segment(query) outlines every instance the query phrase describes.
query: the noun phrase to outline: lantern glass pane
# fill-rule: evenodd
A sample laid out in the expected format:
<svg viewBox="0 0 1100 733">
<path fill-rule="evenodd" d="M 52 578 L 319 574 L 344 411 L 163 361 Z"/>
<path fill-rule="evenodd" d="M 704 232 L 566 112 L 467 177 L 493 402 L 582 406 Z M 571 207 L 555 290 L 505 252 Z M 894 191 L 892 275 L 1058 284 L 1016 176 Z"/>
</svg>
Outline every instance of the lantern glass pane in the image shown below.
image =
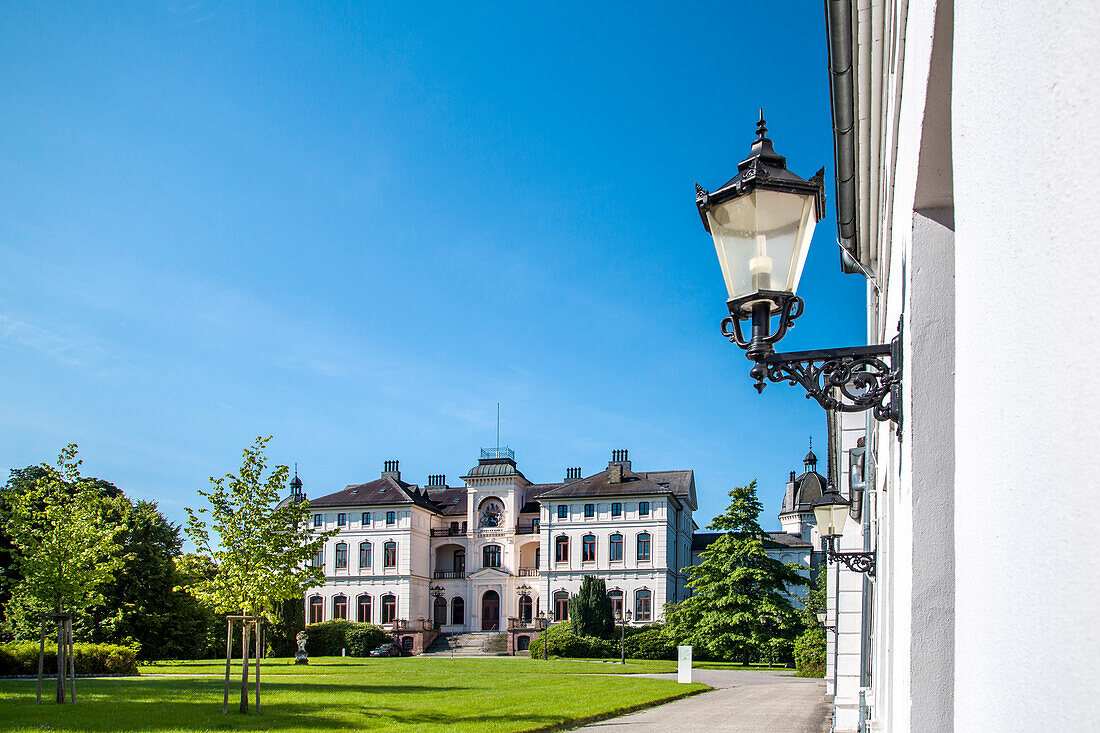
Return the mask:
<svg viewBox="0 0 1100 733">
<path fill-rule="evenodd" d="M 805 261 L 809 243 L 816 224 L 814 195 L 796 194 L 759 189 L 713 207 L 706 212 L 729 297 L 733 298 L 759 290 L 796 291 Z"/>
<path fill-rule="evenodd" d="M 842 534 L 849 508 L 847 504 L 823 504 L 814 506 L 814 510 L 819 534 L 823 537 L 838 536 Z"/>
</svg>

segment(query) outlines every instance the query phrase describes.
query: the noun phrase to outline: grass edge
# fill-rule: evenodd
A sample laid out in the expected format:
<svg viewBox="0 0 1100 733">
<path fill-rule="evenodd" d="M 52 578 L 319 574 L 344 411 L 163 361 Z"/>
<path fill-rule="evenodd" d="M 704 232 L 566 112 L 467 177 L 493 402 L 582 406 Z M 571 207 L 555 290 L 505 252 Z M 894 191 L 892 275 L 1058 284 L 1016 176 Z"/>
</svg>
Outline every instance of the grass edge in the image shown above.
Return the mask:
<svg viewBox="0 0 1100 733">
<path fill-rule="evenodd" d="M 524 729 L 522 733 L 549 733 L 557 731 L 568 731 L 584 725 L 619 717 L 680 700 L 696 695 L 714 691 L 712 687 L 706 685 L 705 689 L 690 690 L 670 696 L 612 710 L 606 712 L 575 719 L 565 722 L 547 725 L 534 728 Z"/>
</svg>

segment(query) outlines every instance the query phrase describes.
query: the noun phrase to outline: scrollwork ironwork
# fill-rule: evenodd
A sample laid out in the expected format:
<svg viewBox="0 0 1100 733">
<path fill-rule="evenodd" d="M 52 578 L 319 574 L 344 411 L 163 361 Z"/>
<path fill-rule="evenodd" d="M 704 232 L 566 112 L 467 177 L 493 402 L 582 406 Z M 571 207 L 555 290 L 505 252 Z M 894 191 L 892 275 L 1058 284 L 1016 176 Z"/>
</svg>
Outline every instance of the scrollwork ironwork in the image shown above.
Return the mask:
<svg viewBox="0 0 1100 733">
<path fill-rule="evenodd" d="M 746 351 L 746 355 L 755 363 L 750 372 L 758 392 L 762 392 L 767 381 L 802 386 L 808 398 L 814 398 L 824 409 L 845 412 L 871 411 L 877 421 L 895 421 L 899 438 L 901 434 L 901 387 L 902 359 L 900 330 L 890 344 L 788 353 L 775 353 L 773 346 L 781 340 L 804 310 L 804 301 L 790 292 L 758 291 L 727 302 L 730 315 L 721 322 L 722 335 Z M 742 323 L 747 321 L 753 324 L 752 337 L 746 337 Z M 778 315 L 775 331 L 770 333 L 770 322 Z"/>
<path fill-rule="evenodd" d="M 840 562 L 853 572 L 866 573 L 871 577 L 875 577 L 876 561 L 876 552 L 839 552 L 835 550 L 836 538 L 827 538 L 825 554 L 829 560 Z"/>
</svg>

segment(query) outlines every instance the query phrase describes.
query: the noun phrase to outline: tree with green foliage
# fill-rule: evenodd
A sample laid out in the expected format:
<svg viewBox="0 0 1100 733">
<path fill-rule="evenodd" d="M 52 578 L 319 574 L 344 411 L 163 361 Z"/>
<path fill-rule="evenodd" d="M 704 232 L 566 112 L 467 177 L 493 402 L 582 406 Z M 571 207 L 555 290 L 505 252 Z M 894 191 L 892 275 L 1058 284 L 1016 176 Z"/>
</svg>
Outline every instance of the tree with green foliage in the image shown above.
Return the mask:
<svg viewBox="0 0 1100 733">
<path fill-rule="evenodd" d="M 799 565 L 783 563 L 768 556 L 765 547 L 765 534 L 759 524 L 761 506 L 754 481 L 748 485 L 730 490 L 731 503 L 725 512 L 714 519 L 707 528 L 723 532 L 701 555 L 703 562 L 685 569 L 694 595 L 666 610 L 669 633 L 682 644 L 690 644 L 714 658 L 736 660 L 746 663 L 763 659 L 774 663 L 789 653 L 795 634 L 800 630 L 800 617 L 787 595 L 789 589 L 807 584 Z"/>
<path fill-rule="evenodd" d="M 615 624 L 612 613 L 611 601 L 606 589 L 606 584 L 603 579 L 592 576 L 584 576 L 579 593 L 571 597 L 568 603 L 569 620 L 574 634 L 583 637 L 590 636 L 608 640 L 615 630 Z"/>
<path fill-rule="evenodd" d="M 261 617 L 271 623 L 277 623 L 279 603 L 303 598 L 305 591 L 324 583 L 323 569 L 312 565 L 312 558 L 336 531 L 316 533 L 309 527 L 308 501 L 281 501 L 289 473 L 288 466 L 278 465 L 265 477 L 267 459 L 264 452 L 269 438 L 258 437 L 243 452 L 243 461 L 238 473 L 210 479 L 211 489 L 197 492 L 208 501 L 208 506 L 197 509 L 184 508 L 188 515 L 186 533 L 200 554 L 211 559 L 217 569 L 212 578 L 199 580 L 186 587 L 196 598 L 212 606 L 216 612 Z M 248 712 L 247 685 L 248 668 L 246 651 L 242 674 L 241 712 Z M 241 644 L 247 651 L 249 631 L 245 625 Z M 217 542 L 211 543 L 211 531 L 217 536 Z"/>
<path fill-rule="evenodd" d="M 103 590 L 123 564 L 118 528 L 103 520 L 104 514 L 118 510 L 119 497 L 104 497 L 93 481 L 80 477 L 76 444 L 70 444 L 61 451 L 56 466 L 42 465 L 33 484 L 5 498 L 9 511 L 4 528 L 15 552 L 15 565 L 19 578 L 12 591 L 6 615 L 8 623 L 25 623 L 46 613 L 80 615 L 89 607 L 104 602 Z M 65 624 L 58 622 L 58 702 L 64 702 L 65 661 L 71 630 L 63 631 Z"/>
<path fill-rule="evenodd" d="M 799 677 L 824 677 L 826 666 L 827 645 L 826 632 L 817 618 L 817 613 L 827 611 L 827 574 L 823 568 L 818 571 L 816 579 L 807 592 L 801 612 L 804 630 L 794 642 L 794 658 Z"/>
</svg>

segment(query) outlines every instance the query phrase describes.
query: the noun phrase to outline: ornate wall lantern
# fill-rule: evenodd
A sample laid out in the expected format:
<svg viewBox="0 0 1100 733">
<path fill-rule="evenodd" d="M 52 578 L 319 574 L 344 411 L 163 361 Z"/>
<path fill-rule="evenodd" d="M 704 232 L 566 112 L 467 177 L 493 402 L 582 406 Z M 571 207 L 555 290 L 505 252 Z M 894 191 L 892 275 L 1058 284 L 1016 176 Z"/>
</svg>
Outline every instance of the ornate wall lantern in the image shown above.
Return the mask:
<svg viewBox="0 0 1100 733">
<path fill-rule="evenodd" d="M 875 575 L 876 557 L 875 552 L 837 552 L 836 541 L 843 534 L 844 524 L 849 515 L 851 507 L 850 502 L 838 493 L 830 483 L 819 500 L 813 506 L 819 533 L 824 540 L 826 557 L 832 561 L 839 561 L 852 571 L 866 573 L 872 577 Z"/>
<path fill-rule="evenodd" d="M 803 312 L 805 303 L 796 293 L 815 226 L 825 212 L 824 168 L 806 181 L 786 168 L 785 158 L 775 152 L 761 111 L 757 134 L 748 157 L 739 163 L 737 175 L 711 194 L 696 183 L 696 204 L 705 229 L 712 235 L 727 290 L 729 316 L 722 321 L 722 334 L 742 348 L 755 364 L 750 371 L 759 393 L 766 387 L 765 380 L 801 385 L 823 408 L 855 413 L 871 409 L 877 420 L 900 422 L 901 355 L 900 334 L 890 344 L 776 354 L 774 347 Z M 743 324 L 749 322 L 751 330 L 747 337 Z"/>
</svg>

